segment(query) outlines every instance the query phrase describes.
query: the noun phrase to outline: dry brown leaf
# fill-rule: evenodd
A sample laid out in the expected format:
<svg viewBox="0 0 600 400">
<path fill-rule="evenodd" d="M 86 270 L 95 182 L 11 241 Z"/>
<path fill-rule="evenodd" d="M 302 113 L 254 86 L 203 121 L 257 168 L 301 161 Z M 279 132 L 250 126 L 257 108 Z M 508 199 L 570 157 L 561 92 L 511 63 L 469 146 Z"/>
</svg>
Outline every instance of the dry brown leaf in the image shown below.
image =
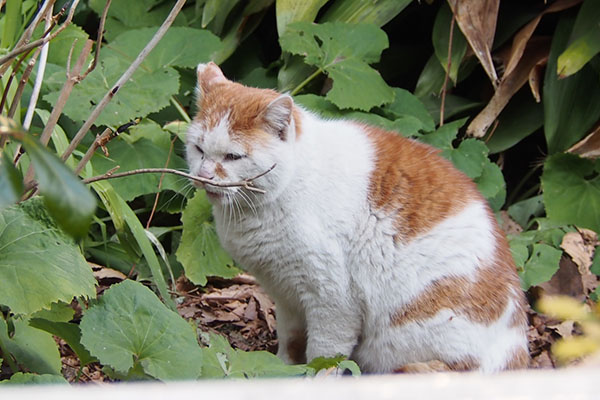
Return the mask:
<svg viewBox="0 0 600 400">
<path fill-rule="evenodd" d="M 195 305 L 188 305 L 190 306 L 178 307 L 178 313 L 184 318 L 193 318 L 195 315 L 199 310 L 197 306 Z"/>
<path fill-rule="evenodd" d="M 509 216 L 508 212 L 503 210 L 504 211 L 500 211 L 501 226 L 503 230 L 506 235 L 517 235 L 523 231 L 523 228 L 517 223 Z"/>
<path fill-rule="evenodd" d="M 595 248 L 599 244 L 597 234 L 593 231 L 585 229 L 579 231 L 566 233 L 560 246 L 572 259 L 577 266 L 580 276 L 584 293 L 586 294 L 594 290 L 598 285 L 598 279 L 596 275 L 590 271 L 593 260 Z"/>
<path fill-rule="evenodd" d="M 569 320 L 565 321 L 563 321 L 557 324 L 546 326 L 550 329 L 553 330 L 559 335 L 563 338 L 567 338 L 572 336 L 573 335 L 574 325 L 575 321 Z"/>
<path fill-rule="evenodd" d="M 505 65 L 504 76 L 509 75 L 517 66 L 522 57 L 530 39 L 541 19 L 545 14 L 557 12 L 570 8 L 580 3 L 583 0 L 556 0 L 536 17 L 526 25 L 514 36 L 509 58 Z"/>
<path fill-rule="evenodd" d="M 530 362 L 530 366 L 531 368 L 542 369 L 553 369 L 555 365 L 549 353 L 549 351 L 545 350 L 547 351 L 542 351 L 537 357 L 533 358 Z"/>
<path fill-rule="evenodd" d="M 256 301 L 254 297 L 251 297 L 245 310 L 243 316 L 246 321 L 252 321 L 256 320 L 257 316 L 257 306 Z"/>
<path fill-rule="evenodd" d="M 460 28 L 490 79 L 495 88 L 498 82 L 498 78 L 493 63 L 491 55 L 491 48 L 493 43 L 500 0 L 447 0 L 450 6 Z"/>
<path fill-rule="evenodd" d="M 542 60 L 548 56 L 551 41 L 549 37 L 535 37 L 529 41 L 525 52 L 516 68 L 509 74 L 505 74 L 491 99 L 484 109 L 477 115 L 469 125 L 467 129 L 467 134 L 474 137 L 483 137 L 494 121 L 515 93 L 528 81 L 530 71 Z"/>
<path fill-rule="evenodd" d="M 530 71 L 528 80 L 531 91 L 537 103 L 540 103 L 541 101 L 540 87 L 543 82 L 545 70 L 546 65 L 548 60 L 548 56 L 546 56 L 536 63 L 536 64 Z"/>
<path fill-rule="evenodd" d="M 580 155 L 582 157 L 586 158 L 595 159 L 600 157 L 600 125 L 598 125 L 590 134 L 567 150 L 567 152 Z"/>
<path fill-rule="evenodd" d="M 587 293 L 584 289 L 582 277 L 576 264 L 567 256 L 563 255 L 561 258 L 559 265 L 559 269 L 550 280 L 539 285 L 538 286 L 543 289 L 545 295 L 565 295 L 573 297 L 580 301 L 584 301 L 587 297 Z"/>
<path fill-rule="evenodd" d="M 92 270 L 94 276 L 97 280 L 106 279 L 110 279 L 123 280 L 127 279 L 126 275 L 119 271 L 103 266 L 94 263 L 88 262 Z"/>
<path fill-rule="evenodd" d="M 274 332 L 276 328 L 276 323 L 274 315 L 273 316 L 274 305 L 268 296 L 261 291 L 257 290 L 254 294 L 254 298 L 258 301 L 260 313 L 265 321 L 270 332 Z"/>
</svg>

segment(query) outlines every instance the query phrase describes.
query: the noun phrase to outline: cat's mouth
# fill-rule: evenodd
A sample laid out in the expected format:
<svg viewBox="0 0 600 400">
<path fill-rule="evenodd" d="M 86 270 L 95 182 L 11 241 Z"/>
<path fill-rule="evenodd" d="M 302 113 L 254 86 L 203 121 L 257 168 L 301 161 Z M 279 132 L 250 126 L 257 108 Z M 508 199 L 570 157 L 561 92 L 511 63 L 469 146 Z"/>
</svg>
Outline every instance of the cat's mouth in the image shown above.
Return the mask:
<svg viewBox="0 0 600 400">
<path fill-rule="evenodd" d="M 223 198 L 224 197 L 224 193 L 223 192 L 219 192 L 213 191 L 207 188 L 205 188 L 205 191 L 208 198 L 212 200 L 219 200 Z"/>
</svg>

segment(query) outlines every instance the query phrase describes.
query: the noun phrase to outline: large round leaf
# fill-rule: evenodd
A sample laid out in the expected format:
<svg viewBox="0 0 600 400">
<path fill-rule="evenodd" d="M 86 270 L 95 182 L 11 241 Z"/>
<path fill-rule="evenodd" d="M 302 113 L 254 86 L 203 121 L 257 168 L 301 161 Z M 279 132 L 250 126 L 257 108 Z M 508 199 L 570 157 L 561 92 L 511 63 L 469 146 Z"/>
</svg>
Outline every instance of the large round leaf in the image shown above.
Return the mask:
<svg viewBox="0 0 600 400">
<path fill-rule="evenodd" d="M 59 301 L 70 302 L 74 296 L 95 297 L 95 279 L 80 250 L 75 243 L 57 228 L 45 210 L 41 199 L 35 198 L 19 205 L 0 211 L 0 304 L 7 305 L 15 314 L 29 314 L 44 308 L 49 308 L 51 303 Z"/>
<path fill-rule="evenodd" d="M 127 280 L 113 286 L 104 293 L 99 302 L 86 312 L 81 322 L 81 343 L 104 364 L 109 366 L 119 372 L 126 374 L 132 370 L 142 369 L 144 373 L 160 380 L 195 379 L 200 375 L 202 363 L 202 352 L 197 342 L 195 333 L 191 326 L 175 312 L 168 309 L 156 296 L 153 292 L 138 282 Z"/>
</svg>

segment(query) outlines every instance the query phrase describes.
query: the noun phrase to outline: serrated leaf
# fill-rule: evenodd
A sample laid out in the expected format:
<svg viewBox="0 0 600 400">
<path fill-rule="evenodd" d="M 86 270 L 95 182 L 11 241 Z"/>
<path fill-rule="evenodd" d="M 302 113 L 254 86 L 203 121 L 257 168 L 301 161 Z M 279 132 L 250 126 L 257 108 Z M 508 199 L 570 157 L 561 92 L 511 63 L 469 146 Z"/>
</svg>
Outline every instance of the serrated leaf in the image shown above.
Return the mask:
<svg viewBox="0 0 600 400">
<path fill-rule="evenodd" d="M 0 153 L 0 210 L 16 203 L 21 197 L 23 190 L 22 178 L 19 172 L 12 164 L 7 157 Z"/>
<path fill-rule="evenodd" d="M 483 172 L 485 165 L 490 162 L 487 157 L 488 149 L 482 141 L 475 139 L 466 139 L 461 142 L 458 148 L 449 151 L 447 150 L 441 153 L 446 157 L 452 161 L 457 168 L 473 179 L 481 176 Z"/>
<path fill-rule="evenodd" d="M 64 234 L 57 228 L 43 207 L 41 199 L 35 198 L 16 206 L 0 211 L 0 304 L 7 305 L 14 314 L 30 314 L 43 308 L 49 308 L 52 303 L 59 301 L 69 302 L 76 296 L 95 297 L 95 279 L 79 248 Z"/>
<path fill-rule="evenodd" d="M 385 106 L 384 110 L 391 113 L 395 116 L 395 119 L 408 116 L 416 118 L 422 125 L 422 130 L 427 131 L 433 131 L 435 128 L 435 122 L 423 103 L 414 95 L 405 89 L 399 88 L 394 88 L 395 95 L 394 100 L 391 104 Z"/>
<path fill-rule="evenodd" d="M 44 197 L 44 202 L 47 208 L 58 224 L 68 233 L 76 237 L 83 237 L 87 232 L 96 208 L 96 200 L 89 190 L 60 159 L 43 147 L 32 137 L 25 135 L 22 142 L 35 168 L 35 176 L 39 186 L 40 192 Z"/>
<path fill-rule="evenodd" d="M 394 98 L 394 92 L 385 82 L 376 70 L 372 69 L 369 64 L 379 61 L 381 52 L 388 47 L 388 41 L 385 33 L 374 25 L 366 24 L 353 25 L 336 22 L 337 23 L 314 24 L 306 22 L 296 22 L 289 25 L 284 35 L 280 37 L 280 43 L 284 51 L 303 56 L 306 63 L 317 67 L 328 74 L 333 81 L 332 89 L 325 96 L 340 108 L 352 108 L 368 111 L 373 107 L 392 102 Z"/>
<path fill-rule="evenodd" d="M 568 148 L 586 135 L 593 126 L 600 118 L 600 81 L 597 73 L 590 65 L 586 65 L 576 74 L 561 80 L 557 74 L 557 61 L 559 54 L 563 52 L 567 46 L 574 21 L 566 15 L 560 20 L 553 37 L 551 49 L 544 78 L 543 93 L 544 117 L 544 131 L 550 154 L 560 152 Z"/>
<path fill-rule="evenodd" d="M 28 385 L 33 384 L 41 384 L 45 385 L 54 384 L 68 384 L 68 382 L 62 375 L 45 374 L 37 375 L 39 374 L 18 372 L 13 374 L 10 379 L 0 381 L 0 384 L 10 385 L 11 384 L 21 385 L 26 384 Z"/>
<path fill-rule="evenodd" d="M 600 232 L 600 160 L 592 161 L 570 154 L 557 154 L 548 158 L 545 163 L 541 181 L 543 192 L 543 197 L 548 217 L 555 222 L 570 224 L 591 229 Z"/>
<path fill-rule="evenodd" d="M 195 333 L 191 326 L 175 312 L 164 306 L 153 292 L 138 282 L 127 280 L 108 288 L 100 299 L 98 303 L 87 310 L 80 324 L 82 337 L 81 342 L 100 362 L 113 368 L 118 372 L 125 373 L 138 366 L 147 374 L 159 380 L 194 379 L 200 375 L 202 363 L 202 352 L 197 342 Z"/>
<path fill-rule="evenodd" d="M 92 163 L 95 174 L 102 174 L 116 166 L 120 166 L 118 172 L 124 172 L 135 169 L 146 168 L 173 168 L 179 170 L 186 169 L 186 164 L 184 160 L 175 154 L 171 154 L 168 166 L 166 163 L 169 152 L 169 140 L 165 149 L 146 139 L 141 139 L 132 144 L 124 140 L 114 139 L 107 146 L 109 153 L 108 159 L 98 151 L 94 156 Z M 161 178 L 161 174 L 142 174 L 115 179 L 110 183 L 125 201 L 130 201 L 141 195 L 157 192 Z M 186 186 L 186 181 L 180 177 L 172 174 L 165 174 L 162 180 L 161 190 L 172 190 L 176 192 L 182 192 Z"/>
<path fill-rule="evenodd" d="M 448 52 L 450 37 L 450 29 L 453 16 L 451 9 L 447 3 L 444 1 L 439 10 L 434 23 L 432 36 L 432 40 L 435 54 L 442 68 L 446 71 L 448 66 Z M 456 24 L 453 29 L 452 42 L 451 62 L 450 67 L 449 76 L 456 85 L 457 78 L 460 65 L 467 49 L 467 41 Z"/>
<path fill-rule="evenodd" d="M 498 165 L 489 161 L 486 156 L 487 163 L 485 161 L 481 175 L 476 178 L 475 181 L 480 192 L 488 201 L 493 211 L 499 211 L 505 201 L 506 195 L 506 186 L 502 172 Z"/>
<path fill-rule="evenodd" d="M 463 119 L 447 123 L 440 127 L 434 132 L 423 136 L 419 139 L 422 141 L 441 150 L 452 150 L 453 148 L 452 143 L 456 137 L 458 133 L 458 129 L 463 126 L 467 119 Z"/>
<path fill-rule="evenodd" d="M 26 320 L 13 319 L 14 331 L 14 335 L 9 337 L 7 329 L 7 324 L 4 318 L 0 317 L 0 342 L 6 347 L 7 351 L 13 355 L 19 365 L 24 366 L 29 371 L 41 374 L 61 374 L 61 360 L 57 345 L 52 336 L 45 332 L 29 326 Z"/>
<path fill-rule="evenodd" d="M 544 207 L 542 198 L 542 194 L 528 199 L 520 201 L 511 205 L 507 210 L 510 217 L 522 227 L 526 229 L 530 220 L 532 217 L 541 215 L 544 211 Z"/>
<path fill-rule="evenodd" d="M 45 320 L 56 322 L 67 322 L 73 319 L 75 311 L 69 304 L 62 302 L 56 302 L 52 303 L 49 309 L 43 309 L 31 314 L 31 319 L 36 318 L 47 319 Z"/>
<path fill-rule="evenodd" d="M 170 29 L 133 75 L 131 79 L 117 92 L 96 121 L 97 125 L 119 126 L 137 117 L 144 117 L 150 113 L 159 111 L 169 104 L 169 97 L 179 92 L 179 74 L 173 67 L 194 68 L 198 63 L 209 61 L 213 53 L 221 47 L 219 39 L 207 31 L 183 27 L 175 27 Z M 125 32 L 103 47 L 98 65 L 82 82 L 75 86 L 65 107 L 65 114 L 75 121 L 84 121 L 95 107 L 129 66 L 154 34 L 157 27 L 132 30 Z M 64 71 L 48 77 L 50 84 L 64 82 Z M 57 90 L 46 95 L 44 99 L 54 105 L 59 94 Z"/>
<path fill-rule="evenodd" d="M 211 207 L 204 191 L 197 191 L 193 198 L 189 200 L 181 218 L 184 227 L 180 245 L 176 252 L 177 260 L 183 265 L 186 277 L 196 284 L 202 286 L 206 284 L 208 276 L 218 276 L 226 278 L 230 278 L 238 274 L 239 270 L 233 266 L 233 261 L 221 246 L 212 220 Z"/>
<path fill-rule="evenodd" d="M 535 243 L 532 247 L 532 251 L 529 259 L 525 262 L 524 269 L 520 274 L 522 288 L 526 290 L 531 287 L 550 280 L 559 268 L 559 263 L 562 253 L 562 251 L 543 243 Z"/>
</svg>

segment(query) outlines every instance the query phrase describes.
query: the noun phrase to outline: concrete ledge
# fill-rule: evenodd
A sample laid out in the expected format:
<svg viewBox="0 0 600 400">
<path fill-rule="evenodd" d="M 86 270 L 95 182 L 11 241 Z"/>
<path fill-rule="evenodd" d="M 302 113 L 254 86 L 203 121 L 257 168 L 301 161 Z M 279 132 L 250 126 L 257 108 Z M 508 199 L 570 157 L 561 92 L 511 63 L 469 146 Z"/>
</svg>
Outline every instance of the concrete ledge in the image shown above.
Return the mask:
<svg viewBox="0 0 600 400">
<path fill-rule="evenodd" d="M 0 389 L 0 399 L 30 399 L 67 400 L 124 399 L 130 400 L 175 399 L 194 398 L 216 400 L 228 399 L 243 400 L 258 400 L 273 399 L 298 400 L 333 399 L 337 398 L 374 400 L 379 399 L 527 399 L 545 400 L 564 399 L 572 400 L 587 399 L 600 399 L 600 368 L 572 368 L 564 370 L 535 370 L 488 375 L 473 373 L 444 373 L 420 375 L 394 375 L 332 378 L 228 380 L 168 383 L 129 383 L 98 385 L 60 386 L 5 386 Z"/>
</svg>

